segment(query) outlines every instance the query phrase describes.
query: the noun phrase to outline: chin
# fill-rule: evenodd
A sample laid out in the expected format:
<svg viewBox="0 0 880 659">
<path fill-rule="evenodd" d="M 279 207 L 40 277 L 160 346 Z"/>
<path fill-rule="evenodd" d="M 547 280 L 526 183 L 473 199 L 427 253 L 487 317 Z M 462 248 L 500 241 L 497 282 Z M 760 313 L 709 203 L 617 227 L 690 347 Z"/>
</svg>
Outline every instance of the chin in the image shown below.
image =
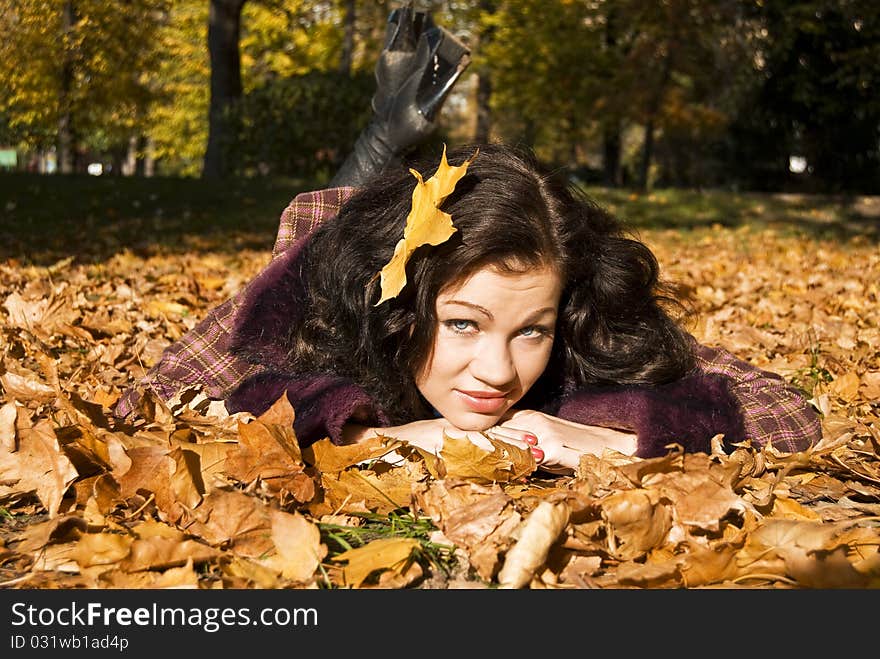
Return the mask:
<svg viewBox="0 0 880 659">
<path fill-rule="evenodd" d="M 482 415 L 473 413 L 462 414 L 449 416 L 445 416 L 446 420 L 453 424 L 457 428 L 463 431 L 485 431 L 495 426 L 500 418 L 500 415 Z"/>
</svg>

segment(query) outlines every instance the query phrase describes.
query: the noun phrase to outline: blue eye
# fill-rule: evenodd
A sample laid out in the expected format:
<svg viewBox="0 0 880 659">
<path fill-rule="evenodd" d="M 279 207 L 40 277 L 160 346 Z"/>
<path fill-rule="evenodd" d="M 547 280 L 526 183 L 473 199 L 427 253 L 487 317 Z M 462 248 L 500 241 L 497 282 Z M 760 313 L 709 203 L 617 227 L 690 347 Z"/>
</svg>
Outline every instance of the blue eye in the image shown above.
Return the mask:
<svg viewBox="0 0 880 659">
<path fill-rule="evenodd" d="M 542 326 L 532 325 L 524 328 L 520 330 L 520 335 L 529 338 L 545 336 L 549 336 L 551 333 L 551 329 Z"/>
<path fill-rule="evenodd" d="M 463 333 L 475 328 L 475 324 L 473 321 L 461 319 L 453 319 L 444 321 L 444 325 L 446 326 L 454 332 Z"/>
</svg>

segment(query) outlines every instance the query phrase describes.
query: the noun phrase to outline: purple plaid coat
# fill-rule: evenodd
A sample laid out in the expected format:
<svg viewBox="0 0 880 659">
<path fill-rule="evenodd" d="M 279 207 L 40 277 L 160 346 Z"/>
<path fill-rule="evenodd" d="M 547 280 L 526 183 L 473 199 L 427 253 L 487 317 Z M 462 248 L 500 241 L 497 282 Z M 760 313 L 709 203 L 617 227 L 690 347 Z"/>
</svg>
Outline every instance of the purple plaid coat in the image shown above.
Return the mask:
<svg viewBox="0 0 880 659">
<path fill-rule="evenodd" d="M 353 188 L 335 188 L 298 194 L 283 213 L 270 264 L 238 294 L 215 309 L 182 338 L 166 349 L 158 363 L 123 395 L 116 408 L 116 416 L 127 417 L 136 411 L 138 400 L 148 388 L 167 401 L 187 387 L 197 387 L 211 399 L 224 400 L 230 412 L 245 411 L 260 415 L 285 392 L 296 412 L 294 427 L 302 447 L 325 437 L 341 442 L 342 425 L 350 421 L 389 426 L 388 417 L 374 404 L 368 393 L 350 381 L 329 375 L 304 378 L 276 372 L 272 366 L 283 361 L 273 340 L 277 329 L 296 315 L 302 290 L 296 271 L 302 246 L 315 225 L 337 214 L 343 202 L 352 194 Z M 576 422 L 631 430 L 638 435 L 637 456 L 649 457 L 665 453 L 667 444 L 678 443 L 688 451 L 708 451 L 711 438 L 720 432 L 728 443 L 749 440 L 758 447 L 769 444 L 782 451 L 792 452 L 805 449 L 820 440 L 822 432 L 818 416 L 801 392 L 777 374 L 761 370 L 722 349 L 697 344 L 695 371 L 677 381 L 661 386 L 587 387 L 566 396 L 545 411 Z"/>
</svg>

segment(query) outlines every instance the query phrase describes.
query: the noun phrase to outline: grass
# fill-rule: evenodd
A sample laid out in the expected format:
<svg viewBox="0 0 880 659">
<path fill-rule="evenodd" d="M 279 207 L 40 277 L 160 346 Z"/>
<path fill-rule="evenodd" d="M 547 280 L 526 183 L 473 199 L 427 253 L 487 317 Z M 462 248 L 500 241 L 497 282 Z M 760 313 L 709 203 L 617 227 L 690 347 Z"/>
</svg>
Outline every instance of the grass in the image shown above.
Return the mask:
<svg viewBox="0 0 880 659">
<path fill-rule="evenodd" d="M 880 237 L 880 196 L 840 196 L 773 193 L 735 192 L 719 190 L 691 190 L 665 189 L 644 193 L 623 189 L 587 187 L 585 191 L 601 204 L 636 228 L 690 230 L 712 226 L 761 228 L 774 227 L 819 238 L 842 239 L 861 237 L 877 241 Z"/>
<path fill-rule="evenodd" d="M 85 175 L 50 176 L 22 173 L 0 173 L 0 260 L 13 259 L 22 264 L 48 265 L 72 255 L 82 262 L 98 262 L 126 248 L 140 255 L 157 252 L 208 251 L 230 252 L 245 248 L 270 249 L 282 210 L 298 192 L 319 187 L 315 181 L 274 178 L 239 179 L 217 182 L 180 178 L 97 177 Z M 713 226 L 761 228 L 771 226 L 823 238 L 846 239 L 858 236 L 874 241 L 880 240 L 880 197 L 852 197 L 663 189 L 644 194 L 630 190 L 590 187 L 585 190 L 601 204 L 627 221 L 635 229 L 694 230 Z"/>
<path fill-rule="evenodd" d="M 431 572 L 438 572 L 445 577 L 452 576 L 457 567 L 457 561 L 453 553 L 454 547 L 435 543 L 429 538 L 437 529 L 428 518 L 415 517 L 406 510 L 392 512 L 386 515 L 363 513 L 352 515 L 362 521 L 359 526 L 348 526 L 319 522 L 322 540 L 328 547 L 329 556 L 333 557 L 351 549 L 363 546 L 376 539 L 396 537 L 411 538 L 419 541 L 419 547 L 413 558 L 420 563 Z"/>
<path fill-rule="evenodd" d="M 70 255 L 73 246 L 80 261 L 99 261 L 126 247 L 138 253 L 162 250 L 171 252 L 204 249 L 222 251 L 252 247 L 271 248 L 281 211 L 297 193 L 313 186 L 305 182 L 292 179 L 236 179 L 220 182 L 181 178 L 98 177 L 86 175 L 53 176 L 19 173 L 1 173 L 0 178 L 0 260 L 13 259 L 36 265 L 46 265 Z"/>
</svg>

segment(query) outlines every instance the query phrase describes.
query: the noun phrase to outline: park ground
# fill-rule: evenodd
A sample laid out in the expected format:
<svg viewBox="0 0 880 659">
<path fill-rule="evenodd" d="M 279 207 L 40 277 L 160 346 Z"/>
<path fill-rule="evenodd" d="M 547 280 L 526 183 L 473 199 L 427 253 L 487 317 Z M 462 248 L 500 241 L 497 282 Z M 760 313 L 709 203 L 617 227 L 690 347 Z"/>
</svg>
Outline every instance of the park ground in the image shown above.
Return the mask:
<svg viewBox="0 0 880 659">
<path fill-rule="evenodd" d="M 216 185 L 194 180 L 147 180 L 95 177 L 45 177 L 11 174 L 0 179 L 0 588 L 305 588 L 310 587 L 451 588 L 455 587 L 632 588 L 710 587 L 772 588 L 878 587 L 880 577 L 880 198 L 669 190 L 588 190 L 599 202 L 625 219 L 658 256 L 662 274 L 693 309 L 689 327 L 702 342 L 719 345 L 797 385 L 821 414 L 825 439 L 812 451 L 790 455 L 743 446 L 731 455 L 682 455 L 642 462 L 613 455 L 584 461 L 575 478 L 540 477 L 525 456 L 450 454 L 437 460 L 397 446 L 399 463 L 376 460 L 394 445 L 379 444 L 360 454 L 335 454 L 322 446 L 301 452 L 288 426 L 293 411 L 280 406 L 248 424 L 199 398 L 143 407 L 137 423 L 120 423 L 110 410 L 124 389 L 212 308 L 232 295 L 268 262 L 280 211 L 308 181 L 255 180 Z"/>
</svg>

